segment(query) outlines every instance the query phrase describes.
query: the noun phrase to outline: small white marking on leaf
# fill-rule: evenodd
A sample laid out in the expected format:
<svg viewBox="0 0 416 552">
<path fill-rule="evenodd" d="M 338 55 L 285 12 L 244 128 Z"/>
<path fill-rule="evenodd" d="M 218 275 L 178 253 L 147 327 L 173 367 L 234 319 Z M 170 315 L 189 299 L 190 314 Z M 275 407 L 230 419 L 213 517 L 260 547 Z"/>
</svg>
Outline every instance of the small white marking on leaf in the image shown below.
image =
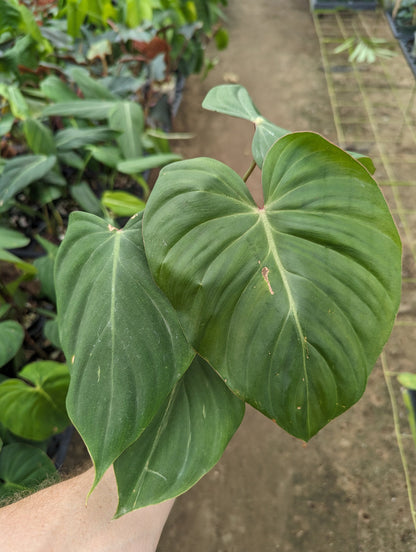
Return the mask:
<svg viewBox="0 0 416 552">
<path fill-rule="evenodd" d="M 75 355 L 73 355 L 71 359 L 71 363 L 74 364 L 75 360 Z"/>
<path fill-rule="evenodd" d="M 100 381 L 101 370 L 99 366 L 98 368 L 97 375 L 97 383 L 101 382 Z"/>
<path fill-rule="evenodd" d="M 206 410 L 205 403 L 202 408 L 202 413 L 204 420 L 206 417 Z"/>
<path fill-rule="evenodd" d="M 272 288 L 269 280 L 268 275 L 270 271 L 268 268 L 269 267 L 263 267 L 261 272 L 262 272 L 263 279 L 264 279 L 268 287 L 269 291 L 271 295 L 274 295 L 274 292 Z"/>
<path fill-rule="evenodd" d="M 110 224 L 108 224 L 108 227 L 109 231 L 118 231 L 118 229 Z"/>
<path fill-rule="evenodd" d="M 163 480 L 167 481 L 167 478 L 165 476 L 158 472 L 150 469 L 148 468 L 145 470 L 149 473 L 151 473 L 163 479 Z"/>
</svg>

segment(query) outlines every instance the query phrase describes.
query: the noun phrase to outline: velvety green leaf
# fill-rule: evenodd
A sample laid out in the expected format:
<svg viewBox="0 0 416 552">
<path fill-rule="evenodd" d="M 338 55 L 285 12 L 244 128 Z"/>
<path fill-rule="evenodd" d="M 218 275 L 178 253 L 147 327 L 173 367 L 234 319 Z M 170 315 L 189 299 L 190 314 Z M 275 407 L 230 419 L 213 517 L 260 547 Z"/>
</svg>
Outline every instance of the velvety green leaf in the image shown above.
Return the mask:
<svg viewBox="0 0 416 552">
<path fill-rule="evenodd" d="M 367 156 L 359 153 L 347 151 L 351 156 L 359 161 L 370 173 L 370 174 L 374 174 L 376 169 L 372 160 Z"/>
<path fill-rule="evenodd" d="M 38 487 L 45 479 L 52 481 L 59 481 L 59 475 L 55 468 L 53 463 L 49 457 L 40 449 L 30 445 L 22 443 L 13 443 L 2 448 L 0 454 L 0 498 L 4 498 L 8 496 Z"/>
<path fill-rule="evenodd" d="M 14 120 L 14 115 L 11 113 L 9 113 L 2 116 L 0 120 L 0 136 L 4 136 L 10 132 L 13 126 Z"/>
<path fill-rule="evenodd" d="M 0 0 L 0 34 L 4 33 L 8 31 L 15 31 L 20 21 L 21 16 L 19 10 L 15 7 L 5 0 Z"/>
<path fill-rule="evenodd" d="M 416 374 L 411 373 L 407 372 L 404 372 L 399 374 L 397 378 L 400 384 L 408 389 L 415 390 L 416 390 Z"/>
<path fill-rule="evenodd" d="M 0 261 L 2 261 L 10 263 L 23 272 L 28 275 L 34 275 L 37 271 L 35 267 L 31 264 L 21 260 L 20 258 L 13 254 L 5 250 L 0 249 Z"/>
<path fill-rule="evenodd" d="M 30 112 L 29 107 L 24 97 L 16 85 L 7 85 L 3 83 L 0 83 L 0 96 L 3 96 L 8 101 L 12 114 L 17 118 L 23 120 L 30 116 Z"/>
<path fill-rule="evenodd" d="M 367 377 L 390 333 L 400 300 L 401 246 L 398 234 L 381 192 L 365 168 L 347 154 L 318 135 L 306 132 L 286 135 L 273 145 L 266 157 L 263 170 L 264 210 L 256 206 L 240 177 L 226 166 L 213 160 L 199 159 L 174 164 L 162 170 L 145 210 L 143 231 L 148 261 L 155 279 L 178 312 L 186 335 L 199 354 L 208 360 L 236 394 L 273 419 L 290 433 L 305 440 L 358 400 L 364 391 Z"/>
<path fill-rule="evenodd" d="M 97 120 L 106 119 L 108 116 L 110 111 L 114 108 L 115 102 L 113 101 L 107 101 L 103 100 L 97 101 L 97 99 L 91 100 L 87 100 L 77 99 L 77 100 L 66 102 L 62 102 L 47 106 L 42 113 L 43 116 L 50 116 L 73 117 L 82 119 Z"/>
<path fill-rule="evenodd" d="M 56 153 L 56 147 L 54 137 L 51 130 L 37 119 L 28 118 L 24 121 L 23 130 L 27 143 L 33 153 L 38 154 L 52 155 Z"/>
<path fill-rule="evenodd" d="M 71 37 L 76 38 L 80 35 L 80 30 L 88 11 L 88 0 L 67 0 L 67 32 Z"/>
<path fill-rule="evenodd" d="M 142 153 L 142 146 L 141 141 L 144 128 L 144 118 L 142 109 L 140 105 L 133 102 L 126 101 L 124 102 L 119 102 L 112 110 L 109 115 L 108 123 L 110 128 L 120 133 L 116 139 L 124 158 L 128 159 L 132 158 L 141 157 Z"/>
<path fill-rule="evenodd" d="M 8 362 L 17 354 L 23 342 L 24 336 L 24 331 L 22 327 L 18 322 L 11 320 L 8 320 L 0 322 L 0 367 L 4 366 Z"/>
<path fill-rule="evenodd" d="M 289 131 L 275 125 L 262 116 L 254 105 L 246 89 L 240 85 L 220 85 L 210 90 L 203 102 L 202 106 L 206 109 L 248 120 L 252 122 L 255 126 L 255 133 L 253 138 L 252 147 L 253 157 L 259 167 L 262 168 L 265 156 L 272 145 L 281 137 L 289 133 Z M 370 174 L 374 174 L 375 168 L 371 159 L 365 155 L 353 152 L 347 152 L 357 159 L 366 167 Z"/>
<path fill-rule="evenodd" d="M 37 270 L 38 276 L 41 283 L 41 293 L 54 303 L 56 303 L 56 297 L 54 279 L 54 265 L 57 252 L 58 246 L 39 236 L 38 235 L 37 241 L 42 245 L 46 252 L 46 255 L 38 258 L 33 263 Z"/>
<path fill-rule="evenodd" d="M 42 182 L 33 185 L 33 195 L 35 199 L 36 203 L 42 206 L 52 202 L 57 199 L 62 197 L 63 188 L 50 185 L 46 185 Z"/>
<path fill-rule="evenodd" d="M 65 102 L 78 101 L 79 99 L 75 92 L 64 82 L 60 78 L 55 75 L 51 75 L 46 78 L 40 83 L 40 88 L 43 93 L 45 97 L 55 102 Z"/>
<path fill-rule="evenodd" d="M 118 98 L 108 89 L 98 81 L 89 76 L 88 72 L 80 68 L 76 68 L 70 71 L 71 77 L 81 90 L 85 98 L 85 99 L 89 100 L 93 99 L 98 100 L 117 100 Z"/>
<path fill-rule="evenodd" d="M 16 230 L 0 226 L 0 248 L 9 249 L 14 249 L 24 247 L 30 243 L 30 239 L 22 233 Z"/>
<path fill-rule="evenodd" d="M 120 150 L 118 147 L 108 146 L 91 146 L 87 149 L 91 152 L 93 158 L 105 165 L 115 169 L 117 168 L 117 164 L 122 161 L 122 158 Z"/>
<path fill-rule="evenodd" d="M 166 402 L 139 439 L 118 458 L 114 465 L 119 495 L 119 505 L 116 517 L 138 508 L 163 501 L 181 494 L 190 488 L 217 463 L 231 438 L 240 424 L 244 414 L 244 403 L 235 397 L 207 363 L 198 357 L 175 387 Z"/>
<path fill-rule="evenodd" d="M 155 284 L 149 272 L 143 249 L 140 216 L 134 216 L 122 230 L 118 230 L 100 218 L 79 212 L 71 214 L 69 228 L 58 252 L 55 275 L 58 301 L 58 316 L 63 349 L 70 365 L 71 381 L 67 402 L 70 417 L 86 444 L 96 467 L 96 482 L 120 454 L 139 437 L 164 402 L 168 394 L 190 364 L 194 354 L 184 337 L 175 313 L 168 301 Z"/>
<path fill-rule="evenodd" d="M 85 163 L 82 157 L 74 152 L 69 150 L 70 151 L 59 151 L 57 156 L 59 161 L 69 166 L 83 171 L 85 167 Z"/>
<path fill-rule="evenodd" d="M 25 366 L 19 373 L 19 378 L 10 378 L 0 384 L 0 422 L 16 435 L 29 439 L 41 441 L 62 431 L 70 423 L 66 413 L 65 400 L 69 382 L 69 374 L 66 365 L 52 361 L 37 361 Z"/>
<path fill-rule="evenodd" d="M 217 112 L 254 122 L 258 116 L 262 116 L 254 104 L 246 89 L 240 85 L 228 84 L 230 85 L 221 85 L 211 88 L 202 103 L 202 107 L 208 110 Z"/>
<path fill-rule="evenodd" d="M 99 200 L 96 196 L 87 182 L 83 181 L 75 185 L 70 186 L 69 192 L 73 198 L 79 205 L 82 209 L 89 213 L 99 216 L 103 216 L 104 212 L 102 208 L 101 204 Z"/>
<path fill-rule="evenodd" d="M 136 159 L 128 159 L 117 164 L 117 169 L 121 172 L 127 174 L 134 174 L 141 173 L 150 169 L 157 168 L 182 159 L 180 155 L 172 153 L 166 154 L 156 154 L 150 155 Z"/>
<path fill-rule="evenodd" d="M 108 141 L 113 139 L 117 136 L 115 132 L 106 127 L 98 127 L 96 128 L 69 128 L 59 131 L 56 135 L 56 146 L 61 150 L 68 150 L 80 148 L 90 144 L 98 143 Z"/>
<path fill-rule="evenodd" d="M 145 208 L 145 202 L 132 194 L 122 191 L 117 190 L 115 191 L 105 191 L 101 198 L 101 202 L 105 207 L 113 212 L 116 216 L 129 217 L 141 211 Z"/>
<path fill-rule="evenodd" d="M 56 348 L 60 349 L 62 348 L 60 340 L 59 331 L 59 326 L 57 320 L 47 320 L 44 327 L 44 335 Z"/>
<path fill-rule="evenodd" d="M 220 85 L 211 89 L 206 96 L 202 104 L 204 108 L 210 110 L 251 121 L 256 127 L 255 134 L 253 139 L 252 148 L 253 157 L 259 167 L 263 166 L 264 157 L 269 149 L 277 139 L 289 132 L 275 125 L 263 117 L 253 103 L 246 89 L 240 85 Z"/>
<path fill-rule="evenodd" d="M 271 146 L 280 138 L 289 132 L 275 125 L 263 117 L 257 117 L 255 121 L 253 121 L 255 125 L 255 131 L 252 143 L 252 151 L 253 157 L 259 167 L 262 168 L 265 157 Z"/>
<path fill-rule="evenodd" d="M 4 317 L 8 312 L 11 309 L 11 305 L 9 303 L 5 303 L 1 304 L 0 302 L 0 319 Z"/>
<path fill-rule="evenodd" d="M 23 155 L 14 158 L 7 162 L 1 175 L 0 180 L 0 204 L 2 204 L 22 190 L 30 184 L 42 178 L 54 165 L 56 161 L 56 156 L 34 155 Z"/>
</svg>

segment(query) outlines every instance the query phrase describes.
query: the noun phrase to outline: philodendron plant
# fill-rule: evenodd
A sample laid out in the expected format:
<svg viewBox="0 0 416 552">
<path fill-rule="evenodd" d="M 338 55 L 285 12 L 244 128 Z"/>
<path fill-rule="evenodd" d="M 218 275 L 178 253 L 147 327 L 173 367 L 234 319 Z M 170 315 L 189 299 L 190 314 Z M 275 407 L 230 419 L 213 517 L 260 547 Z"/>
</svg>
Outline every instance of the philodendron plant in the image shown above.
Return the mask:
<svg viewBox="0 0 416 552">
<path fill-rule="evenodd" d="M 242 420 L 246 401 L 294 436 L 306 441 L 362 396 L 368 376 L 390 334 L 399 304 L 401 281 L 401 243 L 384 198 L 368 169 L 373 166 L 367 158 L 355 158 L 314 132 L 290 133 L 272 124 L 259 114 L 245 89 L 235 84 L 214 88 L 205 99 L 203 107 L 250 120 L 256 127 L 253 143 L 253 158 L 262 171 L 264 207 L 257 206 L 249 192 L 244 179 L 218 160 L 200 158 L 173 163 L 162 170 L 144 211 L 119 229 L 90 214 L 74 212 L 56 261 L 56 280 L 61 339 L 71 374 L 67 405 L 70 418 L 84 440 L 96 468 L 95 485 L 113 463 L 120 495 L 116 517 L 147 504 L 157 503 L 185 492 L 215 465 Z"/>
</svg>

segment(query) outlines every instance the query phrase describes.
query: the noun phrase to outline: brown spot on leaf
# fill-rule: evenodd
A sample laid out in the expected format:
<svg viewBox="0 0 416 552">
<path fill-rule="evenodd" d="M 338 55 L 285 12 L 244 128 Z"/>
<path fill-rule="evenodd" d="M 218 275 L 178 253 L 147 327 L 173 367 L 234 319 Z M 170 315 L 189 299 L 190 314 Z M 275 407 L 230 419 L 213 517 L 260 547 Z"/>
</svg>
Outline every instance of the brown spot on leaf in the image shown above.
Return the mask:
<svg viewBox="0 0 416 552">
<path fill-rule="evenodd" d="M 263 267 L 261 272 L 262 272 L 263 279 L 264 279 L 268 287 L 269 291 L 271 295 L 274 295 L 274 292 L 272 288 L 268 277 L 269 271 L 268 267 Z"/>
</svg>

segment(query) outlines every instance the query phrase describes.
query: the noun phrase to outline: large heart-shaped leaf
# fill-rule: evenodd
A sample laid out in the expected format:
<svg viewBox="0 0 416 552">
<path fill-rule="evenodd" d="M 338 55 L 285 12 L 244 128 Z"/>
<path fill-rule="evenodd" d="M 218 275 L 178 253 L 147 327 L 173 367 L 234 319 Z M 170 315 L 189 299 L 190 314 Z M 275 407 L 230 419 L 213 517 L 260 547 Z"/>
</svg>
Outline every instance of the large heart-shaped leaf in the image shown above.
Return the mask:
<svg viewBox="0 0 416 552">
<path fill-rule="evenodd" d="M 56 272 L 57 302 L 62 344 L 66 357 L 71 365 L 71 380 L 67 403 L 69 415 L 88 447 L 96 468 L 96 482 L 122 452 L 139 437 L 163 403 L 171 390 L 191 363 L 194 353 L 186 341 L 173 308 L 154 282 L 149 271 L 143 249 L 140 216 L 132 218 L 123 230 L 117 230 L 101 219 L 89 214 L 77 212 L 71 215 L 69 228 L 56 258 Z"/>
<path fill-rule="evenodd" d="M 35 488 L 46 479 L 59 481 L 59 476 L 52 462 L 45 452 L 31 445 L 22 443 L 13 443 L 2 448 L 0 452 L 0 499 L 30 489 Z"/>
<path fill-rule="evenodd" d="M 10 378 L 0 384 L 0 422 L 15 434 L 26 439 L 41 441 L 46 439 L 55 434 L 59 433 L 69 425 L 69 420 L 66 413 L 65 399 L 69 383 L 69 374 L 66 365 L 52 361 L 38 361 L 25 366 L 19 373 L 19 378 Z"/>
<path fill-rule="evenodd" d="M 177 384 L 166 402 L 139 439 L 121 455 L 114 465 L 119 494 L 118 516 L 140 507 L 160 502 L 184 493 L 191 487 L 217 463 L 231 438 L 240 424 L 244 414 L 244 403 L 234 396 L 210 366 L 198 356 L 192 365 Z"/>
<path fill-rule="evenodd" d="M 263 172 L 264 210 L 256 206 L 240 177 L 226 166 L 213 160 L 201 159 L 180 162 L 163 169 L 145 210 L 143 230 L 147 256 L 152 273 L 178 312 L 186 335 L 195 348 L 221 375 L 233 391 L 294 435 L 307 440 L 328 422 L 358 400 L 363 392 L 368 375 L 390 333 L 400 299 L 401 248 L 398 234 L 380 190 L 366 170 L 346 153 L 314 133 L 293 133 L 285 136 L 273 145 L 265 160 Z"/>
</svg>

